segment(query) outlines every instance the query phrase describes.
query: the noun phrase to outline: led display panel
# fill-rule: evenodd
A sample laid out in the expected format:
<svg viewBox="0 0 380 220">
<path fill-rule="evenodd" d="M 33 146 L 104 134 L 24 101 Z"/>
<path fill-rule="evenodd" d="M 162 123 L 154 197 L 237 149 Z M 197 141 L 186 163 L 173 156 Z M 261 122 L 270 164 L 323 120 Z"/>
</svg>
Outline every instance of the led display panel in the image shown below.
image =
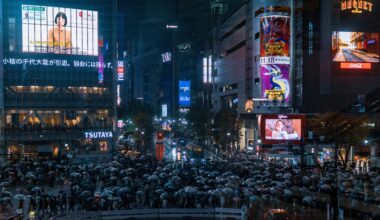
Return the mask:
<svg viewBox="0 0 380 220">
<path fill-rule="evenodd" d="M 332 34 L 332 62 L 351 63 L 379 63 L 379 33 L 351 32 L 340 32 L 334 31 Z M 342 66 L 346 68 L 351 66 L 355 69 L 359 69 L 357 68 L 364 65 L 351 65 L 347 64 Z M 367 64 L 364 69 L 367 69 L 369 65 Z"/>
<path fill-rule="evenodd" d="M 45 53 L 64 54 L 77 55 L 98 56 L 98 12 L 96 11 L 78 9 L 33 5 L 22 5 L 22 51 L 32 53 Z"/>
</svg>

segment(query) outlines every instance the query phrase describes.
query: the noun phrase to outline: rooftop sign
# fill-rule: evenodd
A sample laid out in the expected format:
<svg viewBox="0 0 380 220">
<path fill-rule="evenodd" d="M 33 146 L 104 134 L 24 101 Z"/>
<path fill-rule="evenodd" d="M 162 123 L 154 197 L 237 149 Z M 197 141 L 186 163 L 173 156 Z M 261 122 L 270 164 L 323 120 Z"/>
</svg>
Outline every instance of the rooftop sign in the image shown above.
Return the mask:
<svg viewBox="0 0 380 220">
<path fill-rule="evenodd" d="M 372 12 L 373 7 L 373 3 L 369 1 L 359 0 L 343 0 L 341 3 L 341 11 L 351 10 L 351 13 L 360 14 L 364 11 Z"/>
</svg>

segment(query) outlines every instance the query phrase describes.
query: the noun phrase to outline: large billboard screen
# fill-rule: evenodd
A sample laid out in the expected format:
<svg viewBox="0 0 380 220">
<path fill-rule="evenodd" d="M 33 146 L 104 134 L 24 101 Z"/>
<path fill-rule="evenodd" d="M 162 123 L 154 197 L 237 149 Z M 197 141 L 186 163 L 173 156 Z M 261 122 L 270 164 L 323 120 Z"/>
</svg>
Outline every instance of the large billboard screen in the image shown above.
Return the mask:
<svg viewBox="0 0 380 220">
<path fill-rule="evenodd" d="M 303 138 L 304 134 L 305 122 L 305 115 L 263 115 L 260 119 L 261 133 L 261 137 L 264 144 L 272 144 L 285 143 L 287 142 L 292 143 L 296 143 L 294 144 L 300 143 Z"/>
<path fill-rule="evenodd" d="M 179 81 L 179 106 L 182 107 L 189 107 L 191 104 L 190 84 L 190 81 Z"/>
<path fill-rule="evenodd" d="M 342 32 L 334 31 L 332 34 L 332 58 L 333 62 L 358 63 L 379 63 L 379 33 L 351 32 Z M 357 65 L 352 65 L 354 69 Z M 349 64 L 345 66 L 350 66 Z"/>
<path fill-rule="evenodd" d="M 79 55 L 98 56 L 98 12 L 94 11 L 68 8 L 33 5 L 22 5 L 22 52 L 39 53 L 44 53 L 67 54 Z"/>
<path fill-rule="evenodd" d="M 271 64 L 275 63 L 279 64 L 290 64 L 290 16 L 280 16 L 274 15 L 272 16 L 264 16 L 260 18 L 260 50 L 261 64 Z"/>
<path fill-rule="evenodd" d="M 290 96 L 289 70 L 290 65 L 275 64 L 270 65 L 260 65 L 261 83 L 261 90 L 262 98 L 269 100 L 267 101 L 289 102 Z"/>
</svg>

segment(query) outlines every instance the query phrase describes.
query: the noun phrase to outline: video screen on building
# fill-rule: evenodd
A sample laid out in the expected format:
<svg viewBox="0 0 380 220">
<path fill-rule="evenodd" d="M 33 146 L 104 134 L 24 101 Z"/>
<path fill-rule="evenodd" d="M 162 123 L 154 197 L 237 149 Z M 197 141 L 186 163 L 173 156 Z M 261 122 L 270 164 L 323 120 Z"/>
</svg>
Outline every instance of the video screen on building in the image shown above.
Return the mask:
<svg viewBox="0 0 380 220">
<path fill-rule="evenodd" d="M 334 31 L 332 34 L 332 58 L 333 62 L 337 62 L 346 63 L 341 65 L 341 68 L 346 69 L 367 69 L 371 65 L 367 63 L 379 63 L 379 33 L 353 32 L 342 32 Z"/>
<path fill-rule="evenodd" d="M 300 142 L 303 136 L 303 131 L 304 127 L 305 119 L 304 115 L 263 115 L 260 118 L 261 134 L 263 143 L 267 144 L 286 143 L 284 142 L 296 143 Z"/>
<path fill-rule="evenodd" d="M 290 94 L 289 71 L 289 65 L 277 64 L 273 64 L 269 65 L 260 65 L 261 85 L 261 90 L 262 98 L 269 100 L 267 101 L 289 102 L 290 98 Z"/>
<path fill-rule="evenodd" d="M 179 106 L 184 107 L 189 107 L 191 104 L 190 84 L 190 81 L 179 81 Z"/>
<path fill-rule="evenodd" d="M 266 125 L 265 130 L 265 135 L 267 140 L 298 140 L 300 139 L 301 131 L 301 119 L 266 119 L 265 124 Z"/>
<path fill-rule="evenodd" d="M 45 53 L 64 54 L 79 55 L 98 56 L 98 12 L 96 11 L 57 7 L 34 5 L 22 5 L 22 51 L 32 53 Z"/>
</svg>

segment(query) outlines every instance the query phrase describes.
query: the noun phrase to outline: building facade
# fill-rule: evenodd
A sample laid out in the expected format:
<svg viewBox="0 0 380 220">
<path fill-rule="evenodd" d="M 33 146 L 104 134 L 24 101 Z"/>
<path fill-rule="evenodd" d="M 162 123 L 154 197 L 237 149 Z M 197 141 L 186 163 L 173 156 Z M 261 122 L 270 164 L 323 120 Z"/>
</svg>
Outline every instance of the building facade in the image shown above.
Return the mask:
<svg viewBox="0 0 380 220">
<path fill-rule="evenodd" d="M 1 87 L 3 96 L 1 100 L 2 105 L 1 124 L 2 131 L 1 140 L 3 153 L 13 155 L 23 154 L 34 155 L 47 154 L 55 156 L 69 152 L 110 151 L 113 142 L 115 98 L 116 88 L 114 83 L 116 78 L 116 49 L 115 6 L 112 1 L 61 1 L 7 1 L 1 1 L 2 29 L 2 42 L 1 46 L 2 62 Z"/>
<path fill-rule="evenodd" d="M 376 114 L 376 102 L 379 98 L 378 94 L 379 84 L 379 50 L 378 39 L 380 25 L 376 22 L 367 22 L 379 15 L 379 7 L 376 2 L 368 1 L 362 4 L 352 5 L 340 0 L 330 1 L 293 0 L 285 1 L 272 0 L 268 1 L 253 0 L 246 2 L 223 18 L 220 24 L 216 29 L 216 37 L 212 42 L 218 46 L 213 48 L 212 75 L 212 109 L 215 113 L 227 108 L 235 112 L 239 118 L 239 145 L 241 149 L 256 146 L 260 139 L 258 124 L 258 116 L 262 114 L 278 114 L 301 113 L 311 114 L 327 112 L 362 113 L 366 112 Z"/>
</svg>

